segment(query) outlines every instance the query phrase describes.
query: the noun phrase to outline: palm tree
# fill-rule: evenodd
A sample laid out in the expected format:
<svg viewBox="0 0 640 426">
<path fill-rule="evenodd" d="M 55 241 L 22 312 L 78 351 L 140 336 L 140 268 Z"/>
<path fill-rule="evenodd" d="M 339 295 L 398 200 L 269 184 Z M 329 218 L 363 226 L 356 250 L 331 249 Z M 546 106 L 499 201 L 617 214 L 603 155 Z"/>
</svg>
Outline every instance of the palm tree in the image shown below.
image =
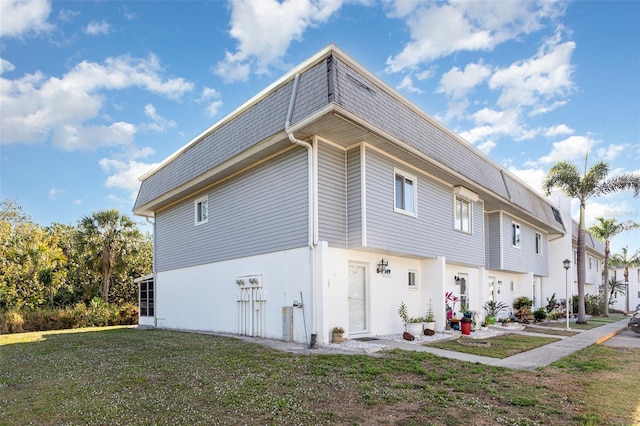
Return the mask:
<svg viewBox="0 0 640 426">
<path fill-rule="evenodd" d="M 102 284 L 102 296 L 104 301 L 108 303 L 109 289 L 112 275 L 126 266 L 123 260 L 130 241 L 138 238 L 140 233 L 135 224 L 128 216 L 122 215 L 116 209 L 95 212 L 90 216 L 85 216 L 80 220 L 78 228 L 88 264 L 97 275 L 101 276 Z"/>
<path fill-rule="evenodd" d="M 612 258 L 613 264 L 617 267 L 624 267 L 623 277 L 624 275 L 625 290 L 628 283 L 629 271 L 629 267 L 640 266 L 640 249 L 636 250 L 631 256 L 628 256 L 628 247 L 623 247 L 620 254 L 614 254 Z M 628 292 L 626 292 L 627 295 L 625 307 L 625 310 L 629 311 L 628 300 Z"/>
<path fill-rule="evenodd" d="M 626 288 L 625 284 L 621 281 L 611 278 L 609 281 L 609 296 L 612 297 L 617 297 L 618 294 L 623 295 L 627 294 L 626 293 Z"/>
<path fill-rule="evenodd" d="M 602 217 L 596 217 L 597 223 L 589 228 L 589 233 L 605 243 L 604 274 L 604 306 L 603 315 L 608 317 L 608 300 L 609 294 L 608 290 L 609 276 L 610 240 L 617 235 L 625 231 L 639 228 L 640 224 L 630 220 L 624 222 L 618 223 L 615 218 L 605 219 Z"/>
<path fill-rule="evenodd" d="M 561 160 L 550 169 L 547 176 L 543 182 L 543 189 L 548 196 L 553 188 L 558 188 L 568 196 L 579 200 L 580 210 L 577 250 L 578 305 L 578 324 L 586 324 L 584 291 L 585 283 L 585 235 L 586 231 L 585 218 L 586 201 L 590 198 L 627 189 L 633 189 L 635 198 L 640 195 L 640 175 L 630 174 L 624 174 L 608 179 L 609 165 L 603 162 L 598 162 L 587 171 L 587 160 L 585 156 L 585 172 L 582 176 L 574 164 Z"/>
</svg>

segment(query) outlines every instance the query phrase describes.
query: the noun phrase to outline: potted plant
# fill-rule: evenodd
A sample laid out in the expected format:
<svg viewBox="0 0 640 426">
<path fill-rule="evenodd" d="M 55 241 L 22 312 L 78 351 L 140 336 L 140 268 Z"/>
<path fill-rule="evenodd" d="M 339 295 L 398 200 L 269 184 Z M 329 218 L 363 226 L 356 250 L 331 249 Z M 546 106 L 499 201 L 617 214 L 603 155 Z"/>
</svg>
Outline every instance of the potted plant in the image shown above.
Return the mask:
<svg viewBox="0 0 640 426">
<path fill-rule="evenodd" d="M 413 335 L 418 335 L 422 333 L 422 324 L 423 320 L 422 317 L 409 317 L 407 307 L 402 301 L 398 309 L 398 314 L 401 318 L 405 324 L 405 331 Z"/>
<path fill-rule="evenodd" d="M 337 326 L 332 329 L 332 343 L 342 343 L 343 341 L 344 330 L 341 326 Z"/>
<path fill-rule="evenodd" d="M 484 304 L 483 308 L 485 309 L 486 313 L 485 321 L 487 325 L 491 325 L 495 324 L 495 320 L 500 312 L 507 308 L 507 305 L 503 302 L 498 302 L 493 300 L 489 300 Z"/>
<path fill-rule="evenodd" d="M 436 325 L 431 302 L 430 298 L 429 308 L 425 317 L 424 316 L 423 329 L 428 329 L 434 331 Z"/>
</svg>

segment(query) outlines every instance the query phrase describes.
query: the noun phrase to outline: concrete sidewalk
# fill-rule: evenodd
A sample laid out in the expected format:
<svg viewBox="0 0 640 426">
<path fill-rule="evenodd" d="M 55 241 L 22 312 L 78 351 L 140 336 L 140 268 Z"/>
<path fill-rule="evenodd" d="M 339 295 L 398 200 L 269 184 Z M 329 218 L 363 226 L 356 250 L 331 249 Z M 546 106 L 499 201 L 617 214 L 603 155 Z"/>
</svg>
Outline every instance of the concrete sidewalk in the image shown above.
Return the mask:
<svg viewBox="0 0 640 426">
<path fill-rule="evenodd" d="M 466 362 L 478 363 L 511 369 L 532 370 L 548 365 L 577 351 L 592 345 L 601 343 L 626 329 L 629 319 L 625 318 L 619 321 L 583 331 L 574 336 L 566 337 L 552 336 L 561 339 L 552 343 L 502 359 L 475 355 L 441 349 L 403 341 L 376 338 L 371 350 L 360 348 L 351 348 L 340 345 L 327 345 L 312 349 L 298 343 L 290 343 L 269 339 L 232 335 L 228 336 L 272 347 L 281 351 L 302 354 L 373 354 L 381 349 L 387 349 L 396 348 L 409 351 L 427 352 L 439 356 Z M 541 335 L 535 332 L 511 331 L 515 333 L 529 335 Z"/>
<path fill-rule="evenodd" d="M 601 343 L 609 339 L 627 328 L 629 318 L 625 319 L 588 330 L 583 331 L 578 334 L 529 351 L 524 352 L 502 359 L 496 361 L 490 364 L 496 366 L 515 369 L 534 370 L 539 367 L 546 366 L 577 351 L 592 345 Z"/>
<path fill-rule="evenodd" d="M 619 321 L 583 331 L 574 336 L 561 338 L 557 341 L 543 346 L 502 359 L 480 356 L 402 342 L 389 340 L 379 340 L 375 342 L 389 347 L 430 353 L 439 356 L 457 360 L 514 369 L 533 370 L 550 364 L 577 351 L 585 348 L 594 344 L 598 344 L 614 336 L 627 328 L 628 318 Z M 533 335 L 542 335 L 538 333 L 522 332 L 513 332 L 518 334 Z M 549 335 L 542 336 L 549 337 Z"/>
</svg>

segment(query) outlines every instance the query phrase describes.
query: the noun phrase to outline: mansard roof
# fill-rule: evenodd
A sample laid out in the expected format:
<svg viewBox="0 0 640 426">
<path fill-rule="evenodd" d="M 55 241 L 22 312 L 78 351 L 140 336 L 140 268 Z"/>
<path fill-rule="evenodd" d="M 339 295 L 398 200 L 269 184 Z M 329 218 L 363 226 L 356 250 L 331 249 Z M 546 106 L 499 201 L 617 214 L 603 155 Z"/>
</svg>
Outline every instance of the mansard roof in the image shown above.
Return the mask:
<svg viewBox="0 0 640 426">
<path fill-rule="evenodd" d="M 251 164 L 277 152 L 290 145 L 287 134 L 291 133 L 300 139 L 315 135 L 346 146 L 365 141 L 453 185 L 462 185 L 478 193 L 483 200 L 487 211 L 505 210 L 524 218 L 551 233 L 563 234 L 565 230 L 560 214 L 544 197 L 409 101 L 334 45 L 330 45 L 295 68 L 227 116 L 197 136 L 141 179 L 142 183 L 134 208 L 136 214 L 151 216 L 155 211 Z"/>
</svg>

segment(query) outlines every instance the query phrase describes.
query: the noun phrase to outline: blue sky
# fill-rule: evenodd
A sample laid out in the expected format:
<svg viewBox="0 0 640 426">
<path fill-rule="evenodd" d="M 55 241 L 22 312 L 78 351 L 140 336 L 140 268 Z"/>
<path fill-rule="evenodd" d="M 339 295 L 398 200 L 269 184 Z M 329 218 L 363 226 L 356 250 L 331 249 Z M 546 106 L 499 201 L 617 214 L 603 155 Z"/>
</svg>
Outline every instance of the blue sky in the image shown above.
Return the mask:
<svg viewBox="0 0 640 426">
<path fill-rule="evenodd" d="M 216 2 L 122 1 L 57 2 L 0 0 L 0 197 L 17 201 L 34 220 L 44 226 L 56 222 L 72 224 L 94 211 L 111 208 L 130 214 L 139 184 L 137 178 L 302 61 L 332 42 L 428 113 L 536 189 L 554 163 L 564 159 L 583 166 L 587 151 L 590 165 L 601 160 L 611 164 L 611 175 L 640 171 L 640 1 L 517 2 L 513 1 L 453 1 L 447 2 L 306 0 L 277 2 L 270 0 Z M 587 206 L 588 226 L 598 216 L 640 221 L 640 201 L 627 192 L 590 200 Z M 640 230 L 613 239 L 612 252 L 628 244 L 631 251 L 640 247 Z"/>
</svg>

